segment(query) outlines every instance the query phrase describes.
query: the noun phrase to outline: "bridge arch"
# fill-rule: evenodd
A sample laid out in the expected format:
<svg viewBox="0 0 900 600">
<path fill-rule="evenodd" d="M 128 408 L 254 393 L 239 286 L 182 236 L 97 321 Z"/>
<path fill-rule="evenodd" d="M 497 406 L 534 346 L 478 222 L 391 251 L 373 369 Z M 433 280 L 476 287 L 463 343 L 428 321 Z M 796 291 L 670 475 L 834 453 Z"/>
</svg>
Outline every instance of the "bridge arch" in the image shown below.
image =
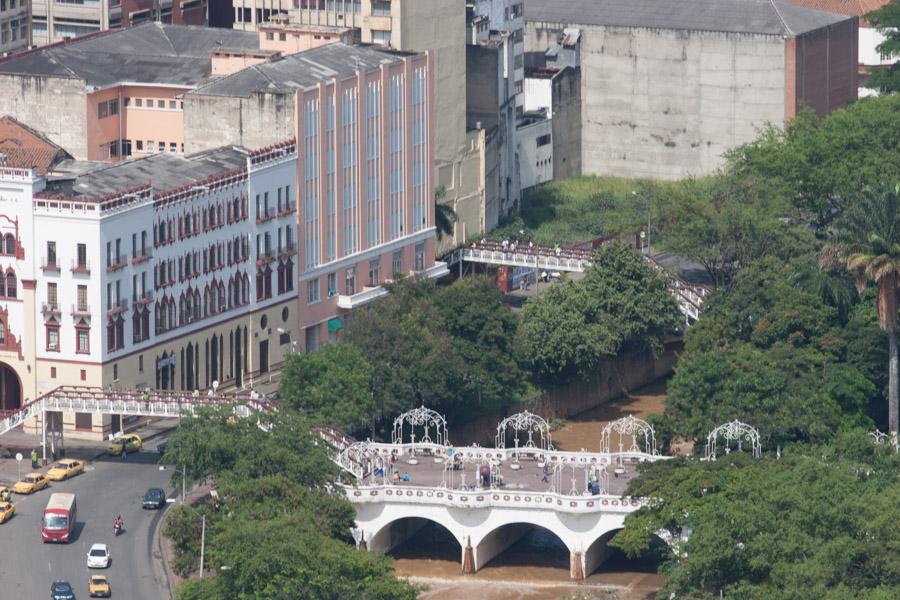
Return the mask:
<svg viewBox="0 0 900 600">
<path fill-rule="evenodd" d="M 622 531 L 623 527 L 617 527 L 607 531 L 593 541 L 585 550 L 583 556 L 584 577 L 589 576 L 614 555 L 620 553 L 620 551 L 609 546 L 609 543 L 618 532 Z M 668 545 L 662 538 L 655 534 L 651 534 L 651 549 L 647 554 L 648 556 L 657 555 L 661 555 L 668 551 Z"/>
<path fill-rule="evenodd" d="M 548 534 L 560 544 L 565 555 L 560 561 L 571 560 L 572 554 L 572 548 L 570 540 L 553 529 L 551 523 L 540 524 L 527 520 L 512 520 L 495 526 L 477 539 L 472 541 L 474 571 L 477 571 L 499 556 L 515 544 L 534 532 L 539 532 L 544 535 Z"/>
<path fill-rule="evenodd" d="M 439 512 L 434 513 L 406 515 L 393 518 L 377 525 L 374 530 L 360 530 L 360 541 L 365 541 L 368 549 L 386 553 L 401 545 L 429 524 L 436 524 L 450 533 L 461 549 L 465 548 L 467 541 L 461 534 L 459 525 L 448 515 L 444 515 Z"/>
</svg>

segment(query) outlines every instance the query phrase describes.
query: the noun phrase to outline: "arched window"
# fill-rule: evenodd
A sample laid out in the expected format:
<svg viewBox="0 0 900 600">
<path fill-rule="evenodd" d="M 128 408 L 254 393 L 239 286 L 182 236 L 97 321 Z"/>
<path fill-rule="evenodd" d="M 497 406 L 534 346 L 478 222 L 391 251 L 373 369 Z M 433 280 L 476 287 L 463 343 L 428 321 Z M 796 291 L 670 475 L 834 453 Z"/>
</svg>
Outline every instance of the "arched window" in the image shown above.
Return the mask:
<svg viewBox="0 0 900 600">
<path fill-rule="evenodd" d="M 201 298 L 199 290 L 195 290 L 194 295 L 194 318 L 200 318 L 201 314 Z"/>
<path fill-rule="evenodd" d="M 0 297 L 5 297 L 6 295 L 6 280 L 4 276 L 0 272 Z"/>
<path fill-rule="evenodd" d="M 225 285 L 221 282 L 219 282 L 218 287 L 218 299 L 219 311 L 225 311 L 227 307 L 226 306 Z"/>
<path fill-rule="evenodd" d="M 5 254 L 11 255 L 15 255 L 16 251 L 16 244 L 14 236 L 11 234 L 6 234 L 5 239 Z"/>
<path fill-rule="evenodd" d="M 0 322 L 0 345 L 5 345 L 6 341 L 6 331 L 5 324 L 1 319 Z"/>
<path fill-rule="evenodd" d="M 9 272 L 6 276 L 6 297 L 11 298 L 17 298 L 17 290 L 16 277 L 13 272 Z"/>
</svg>

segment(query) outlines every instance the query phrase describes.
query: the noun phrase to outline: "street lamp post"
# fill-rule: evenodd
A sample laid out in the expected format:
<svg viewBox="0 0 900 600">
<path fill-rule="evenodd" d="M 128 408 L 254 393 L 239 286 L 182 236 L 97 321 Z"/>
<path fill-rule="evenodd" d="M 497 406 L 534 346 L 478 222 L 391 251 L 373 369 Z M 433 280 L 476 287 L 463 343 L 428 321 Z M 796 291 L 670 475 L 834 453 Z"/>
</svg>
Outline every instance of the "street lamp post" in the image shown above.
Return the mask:
<svg viewBox="0 0 900 600">
<path fill-rule="evenodd" d="M 200 563 L 200 567 L 199 578 L 203 578 L 204 564 L 205 542 L 205 515 L 202 516 L 201 540 Z"/>
</svg>

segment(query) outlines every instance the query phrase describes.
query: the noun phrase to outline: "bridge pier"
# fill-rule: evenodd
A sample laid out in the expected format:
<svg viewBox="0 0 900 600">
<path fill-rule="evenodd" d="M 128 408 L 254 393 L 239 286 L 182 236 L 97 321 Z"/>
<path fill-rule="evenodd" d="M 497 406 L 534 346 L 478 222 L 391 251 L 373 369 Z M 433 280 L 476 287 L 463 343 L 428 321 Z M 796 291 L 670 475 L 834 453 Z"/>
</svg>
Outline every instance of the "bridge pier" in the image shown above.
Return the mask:
<svg viewBox="0 0 900 600">
<path fill-rule="evenodd" d="M 570 579 L 573 580 L 580 581 L 585 579 L 585 572 L 584 555 L 580 552 L 570 552 Z"/>
</svg>

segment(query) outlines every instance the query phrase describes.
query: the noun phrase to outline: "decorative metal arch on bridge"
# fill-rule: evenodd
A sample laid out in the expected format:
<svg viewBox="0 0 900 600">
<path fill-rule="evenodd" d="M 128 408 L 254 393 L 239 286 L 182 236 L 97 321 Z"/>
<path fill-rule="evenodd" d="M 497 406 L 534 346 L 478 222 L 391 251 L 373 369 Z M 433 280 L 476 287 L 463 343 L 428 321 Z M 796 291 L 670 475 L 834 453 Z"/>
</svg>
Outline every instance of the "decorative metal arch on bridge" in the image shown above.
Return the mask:
<svg viewBox="0 0 900 600">
<path fill-rule="evenodd" d="M 404 438 L 405 430 L 409 437 L 409 443 L 435 444 L 441 446 L 450 446 L 449 442 L 446 421 L 443 415 L 431 409 L 422 406 L 401 414 L 394 420 L 392 438 L 392 443 L 397 444 L 407 443 Z M 422 427 L 424 432 L 421 438 L 416 439 L 416 427 Z"/>
<path fill-rule="evenodd" d="M 601 453 L 624 452 L 644 453 L 650 455 L 658 455 L 654 428 L 647 422 L 639 418 L 630 415 L 608 423 L 602 431 L 600 449 Z M 630 438 L 630 444 L 626 450 L 625 437 Z M 617 443 L 614 450 L 612 445 L 614 440 Z"/>
<path fill-rule="evenodd" d="M 724 442 L 724 451 L 726 455 L 730 453 L 734 444 L 737 451 L 744 451 L 743 447 L 745 443 L 749 445 L 753 456 L 757 458 L 761 455 L 760 435 L 754 427 L 737 420 L 716 426 L 708 435 L 706 449 L 706 459 L 711 460 L 716 460 L 719 438 Z"/>
<path fill-rule="evenodd" d="M 547 421 L 538 415 L 525 411 L 505 418 L 498 424 L 495 442 L 495 448 L 507 448 L 506 436 L 508 430 L 512 430 L 514 447 L 518 450 L 520 448 L 528 448 L 544 450 L 552 450 L 550 427 Z M 520 432 L 527 433 L 527 439 L 524 443 L 520 443 Z M 539 435 L 539 441 L 534 439 L 535 434 Z"/>
</svg>

